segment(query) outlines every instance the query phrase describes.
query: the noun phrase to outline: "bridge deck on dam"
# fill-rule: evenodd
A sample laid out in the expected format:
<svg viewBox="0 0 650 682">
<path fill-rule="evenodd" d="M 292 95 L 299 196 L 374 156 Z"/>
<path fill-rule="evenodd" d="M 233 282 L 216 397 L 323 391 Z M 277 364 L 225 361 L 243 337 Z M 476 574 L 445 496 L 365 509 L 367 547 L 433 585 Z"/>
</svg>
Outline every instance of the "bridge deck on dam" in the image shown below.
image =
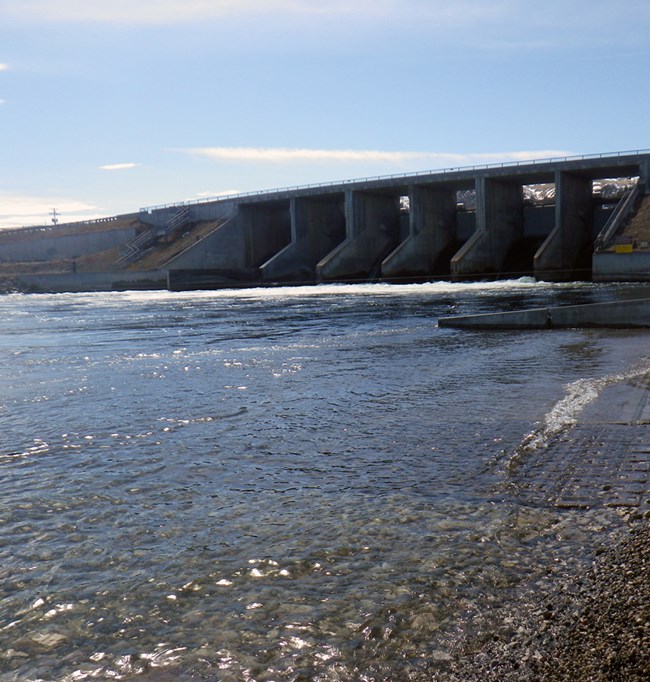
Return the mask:
<svg viewBox="0 0 650 682">
<path fill-rule="evenodd" d="M 83 230 L 31 228 L 29 248 L 20 249 L 18 230 L 0 240 L 0 261 L 74 259 L 83 264 L 83 258 L 101 251 L 117 250 L 121 255 L 106 274 L 104 286 L 95 271 L 92 287 L 112 287 L 122 271 L 129 270 L 129 281 L 141 274 L 143 281 L 176 289 L 287 283 L 311 283 L 333 281 L 423 281 L 433 278 L 462 279 L 527 275 L 553 280 L 590 279 L 595 248 L 613 242 L 644 203 L 650 175 L 650 152 L 633 152 L 434 171 L 275 190 L 210 200 L 151 207 L 116 222 Z M 66 286 L 83 287 L 83 269 L 71 267 Z M 169 246 L 175 239 L 183 240 L 183 249 Z M 627 198 L 635 191 L 635 204 Z"/>
</svg>

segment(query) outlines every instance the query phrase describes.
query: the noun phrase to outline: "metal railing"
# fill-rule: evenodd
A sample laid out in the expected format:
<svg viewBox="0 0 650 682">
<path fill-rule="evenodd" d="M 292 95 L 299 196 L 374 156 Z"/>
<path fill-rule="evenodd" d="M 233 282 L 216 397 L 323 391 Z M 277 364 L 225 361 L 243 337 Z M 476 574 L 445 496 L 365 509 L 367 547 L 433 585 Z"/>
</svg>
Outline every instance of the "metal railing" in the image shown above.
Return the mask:
<svg viewBox="0 0 650 682">
<path fill-rule="evenodd" d="M 439 174 L 446 174 L 467 172 L 500 168 L 514 168 L 572 161 L 605 159 L 650 154 L 650 149 L 644 149 L 594 154 L 545 158 L 477 165 L 443 168 L 399 174 L 372 176 L 343 180 L 284 187 L 280 188 L 250 191 L 150 206 L 141 208 L 140 212 L 149 212 L 183 206 L 187 206 L 261 196 L 313 189 L 319 189 L 378 181 L 416 178 Z"/>
<path fill-rule="evenodd" d="M 12 234 L 16 233 L 25 234 L 40 232 L 44 232 L 63 231 L 72 226 L 76 227 L 91 226 L 100 224 L 111 223 L 127 219 L 136 220 L 138 217 L 137 211 L 132 213 L 115 215 L 85 220 L 66 222 L 55 224 L 34 225 L 6 228 L 0 228 L 0 236 Z"/>
<path fill-rule="evenodd" d="M 168 234 L 179 230 L 190 222 L 191 222 L 191 214 L 189 209 L 185 206 L 180 206 L 178 211 L 168 220 L 165 226 L 165 233 Z"/>
<path fill-rule="evenodd" d="M 155 238 L 154 230 L 146 230 L 131 240 L 123 244 L 121 248 L 122 253 L 121 257 L 117 260 L 116 265 L 121 266 L 126 266 L 139 258 L 143 254 L 144 250 L 152 244 Z"/>
<path fill-rule="evenodd" d="M 620 199 L 595 241 L 594 246 L 596 250 L 601 250 L 607 247 L 616 234 L 623 223 L 634 209 L 638 198 L 641 192 L 641 187 L 638 183 L 635 187 L 627 191 L 625 195 Z"/>
</svg>

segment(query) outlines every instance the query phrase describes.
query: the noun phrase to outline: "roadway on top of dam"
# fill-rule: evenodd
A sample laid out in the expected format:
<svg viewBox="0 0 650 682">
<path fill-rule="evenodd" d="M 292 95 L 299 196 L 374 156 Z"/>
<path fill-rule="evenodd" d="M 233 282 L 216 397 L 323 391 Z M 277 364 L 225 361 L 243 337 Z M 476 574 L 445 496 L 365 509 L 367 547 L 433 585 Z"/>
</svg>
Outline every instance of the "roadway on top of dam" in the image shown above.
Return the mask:
<svg viewBox="0 0 650 682">
<path fill-rule="evenodd" d="M 285 200 L 292 197 L 334 194 L 352 190 L 379 190 L 406 191 L 409 186 L 416 185 L 444 183 L 461 188 L 473 188 L 475 180 L 481 177 L 514 180 L 523 185 L 554 182 L 556 172 L 573 172 L 595 180 L 613 177 L 637 176 L 643 163 L 650 166 L 650 150 L 628 151 L 512 162 L 461 167 L 454 167 L 392 175 L 361 178 L 247 192 L 216 197 L 175 202 L 140 208 L 141 212 L 151 213 L 157 210 L 222 202 L 247 203 Z"/>
</svg>

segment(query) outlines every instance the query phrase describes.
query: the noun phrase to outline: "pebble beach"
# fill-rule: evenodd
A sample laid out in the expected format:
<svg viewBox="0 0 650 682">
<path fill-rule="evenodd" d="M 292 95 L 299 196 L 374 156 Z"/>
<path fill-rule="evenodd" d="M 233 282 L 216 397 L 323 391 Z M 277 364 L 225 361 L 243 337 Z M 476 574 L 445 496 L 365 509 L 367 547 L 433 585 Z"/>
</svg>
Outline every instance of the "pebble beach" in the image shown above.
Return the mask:
<svg viewBox="0 0 650 682">
<path fill-rule="evenodd" d="M 465 650 L 445 679 L 470 681 L 607 682 L 639 682 L 650 679 L 650 526 L 644 522 L 634 528 L 626 539 L 616 547 L 602 551 L 592 570 L 584 576 L 560 582 L 554 592 L 543 595 L 536 607 L 523 610 L 513 618 L 510 612 L 509 636 L 505 639 L 497 633 L 485 643 L 479 651 Z"/>
<path fill-rule="evenodd" d="M 598 457 L 586 458 L 583 466 L 574 462 L 574 475 L 563 478 L 562 489 L 551 490 L 557 506 L 571 503 L 586 510 L 602 506 L 615 507 L 627 523 L 627 532 L 614 543 L 606 536 L 593 552 L 595 557 L 591 569 L 583 573 L 559 570 L 547 587 L 492 615 L 492 622 L 498 623 L 493 631 L 466 643 L 456 654 L 447 671 L 440 671 L 439 679 L 468 682 L 510 681 L 525 682 L 638 682 L 650 679 L 650 523 L 648 478 L 650 445 L 648 402 L 648 375 L 609 386 L 594 404 L 587 408 L 573 430 L 582 434 L 586 452 L 590 443 L 599 445 Z M 567 452 L 559 442 L 543 454 L 550 471 L 567 467 Z"/>
</svg>

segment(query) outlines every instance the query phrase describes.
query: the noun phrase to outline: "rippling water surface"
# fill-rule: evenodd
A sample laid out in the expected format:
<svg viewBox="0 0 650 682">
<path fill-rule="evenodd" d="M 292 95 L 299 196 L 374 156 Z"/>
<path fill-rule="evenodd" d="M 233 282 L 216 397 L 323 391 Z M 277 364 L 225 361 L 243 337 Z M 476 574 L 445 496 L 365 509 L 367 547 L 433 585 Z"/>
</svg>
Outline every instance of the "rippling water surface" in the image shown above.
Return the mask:
<svg viewBox="0 0 650 682">
<path fill-rule="evenodd" d="M 647 351 L 644 333 L 604 331 L 472 332 L 436 328 L 439 315 L 647 295 L 644 288 L 537 284 L 525 280 L 481 285 L 343 286 L 172 294 L 165 292 L 0 297 L 0 675 L 2 680 L 166 679 L 251 680 L 428 680 L 442 671 L 457 642 L 481 624 L 484 610 L 510 598 L 520 584 L 542 579 L 557 556 L 582 561 L 593 530 L 616 525 L 615 514 L 521 508 L 507 493 L 505 463 L 530 433 L 562 428 L 567 398 L 578 408 L 582 392 L 567 388 L 639 367 Z"/>
</svg>

